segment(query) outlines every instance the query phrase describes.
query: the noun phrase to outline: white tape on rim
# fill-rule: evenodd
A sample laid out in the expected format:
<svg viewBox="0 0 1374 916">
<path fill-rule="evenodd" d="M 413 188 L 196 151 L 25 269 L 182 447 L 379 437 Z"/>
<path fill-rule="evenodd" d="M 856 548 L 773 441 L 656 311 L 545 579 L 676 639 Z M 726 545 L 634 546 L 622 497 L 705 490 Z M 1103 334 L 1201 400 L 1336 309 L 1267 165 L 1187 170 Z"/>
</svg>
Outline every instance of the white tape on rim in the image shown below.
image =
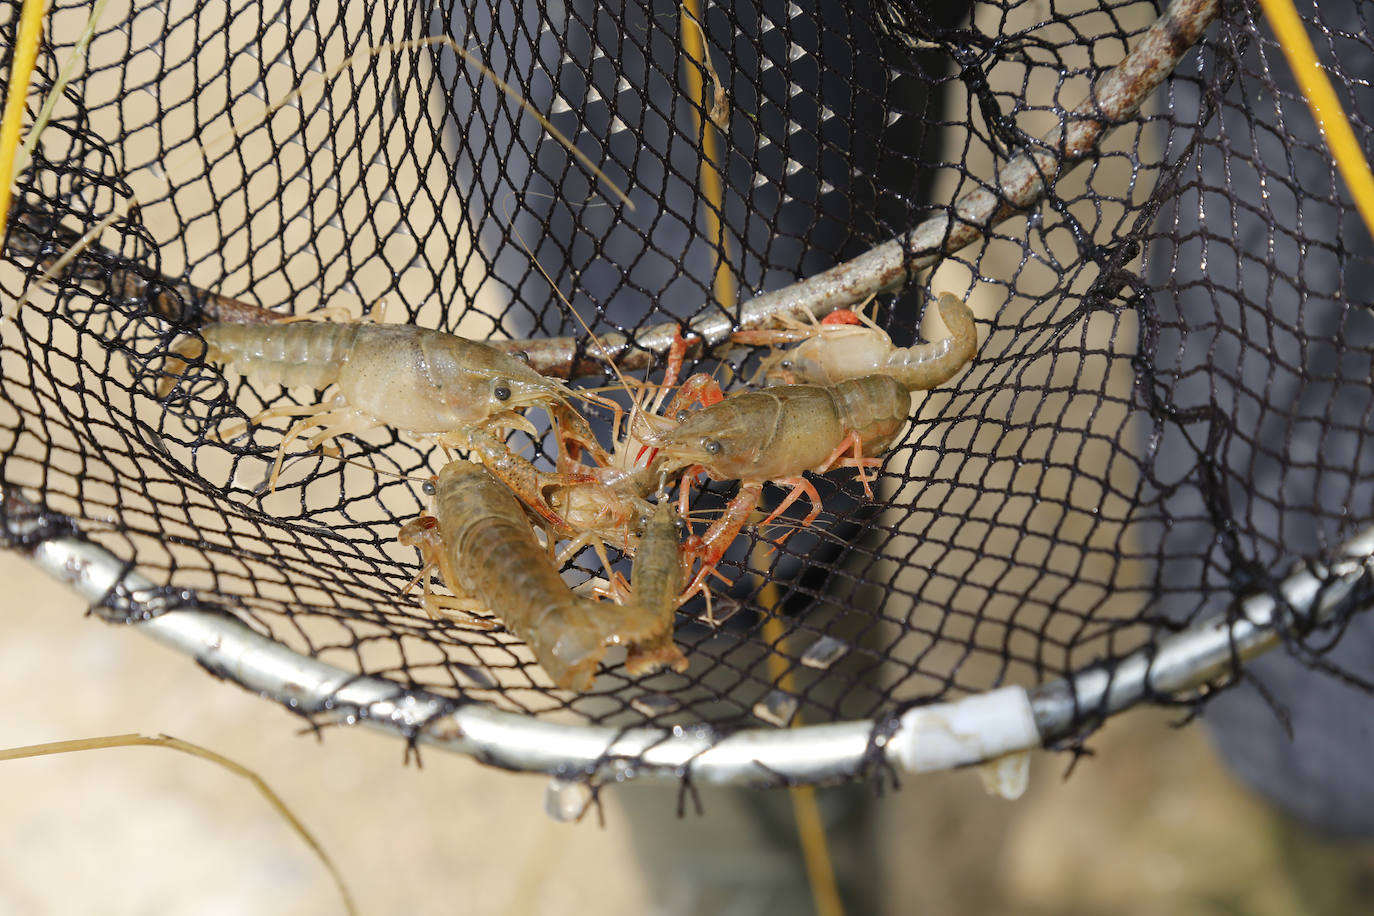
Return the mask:
<svg viewBox="0 0 1374 916">
<path fill-rule="evenodd" d="M 887 751 L 904 768 L 913 772 L 933 772 L 987 761 L 1010 753 L 1040 746 L 1041 740 L 1026 690 L 1020 687 L 1008 687 L 951 703 L 937 704 L 915 708 L 904 714 L 900 727 L 890 740 Z"/>
</svg>

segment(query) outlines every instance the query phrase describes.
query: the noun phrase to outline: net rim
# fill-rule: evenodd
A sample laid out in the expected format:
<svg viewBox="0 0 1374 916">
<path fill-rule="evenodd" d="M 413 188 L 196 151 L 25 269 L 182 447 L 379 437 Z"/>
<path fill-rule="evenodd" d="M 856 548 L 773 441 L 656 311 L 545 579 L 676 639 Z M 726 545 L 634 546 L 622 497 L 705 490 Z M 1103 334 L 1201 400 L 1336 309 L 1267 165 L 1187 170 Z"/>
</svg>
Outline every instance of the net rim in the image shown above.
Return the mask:
<svg viewBox="0 0 1374 916">
<path fill-rule="evenodd" d="M 821 782 L 872 774 L 880 766 L 924 772 L 978 763 L 1009 753 L 1078 739 L 1107 718 L 1143 701 L 1179 699 L 1184 692 L 1235 677 L 1243 663 L 1290 638 L 1293 631 L 1337 618 L 1355 603 L 1370 604 L 1368 578 L 1374 565 L 1374 527 L 1339 547 L 1333 566 L 1308 565 L 1291 574 L 1268 594 L 1240 599 L 1226 612 L 1109 664 L 1090 664 L 1061 679 L 1031 688 L 1002 687 L 954 701 L 914 708 L 899 706 L 874 718 L 781 730 L 749 729 L 727 733 L 708 726 L 615 728 L 563 724 L 442 696 L 382 678 L 358 675 L 296 653 L 249 628 L 216 598 L 157 585 L 80 534 L 74 520 L 43 512 L 43 524 L 26 532 L 11 524 L 8 538 L 53 576 L 75 587 L 108 620 L 126 623 L 191 656 L 210 671 L 321 723 L 361 723 L 510 769 L 603 779 L 645 776 L 756 786 Z M 859 279 L 879 290 L 908 280 L 925 262 L 962 247 L 957 231 L 979 238 L 1000 220 L 1038 200 L 1053 177 L 1086 160 L 1100 135 L 1127 117 L 1220 12 L 1217 0 L 1172 0 L 1146 36 L 1046 141 L 1047 155 L 1000 171 L 999 193 L 963 197 L 948 213 L 837 268 L 744 304 L 745 326 L 779 313 L 828 310 L 868 291 L 840 281 Z M 711 312 L 692 327 L 709 343 L 728 331 L 725 319 Z M 560 339 L 543 345 L 551 354 L 566 346 Z M 577 346 L 571 347 L 568 365 L 576 365 Z"/>
<path fill-rule="evenodd" d="M 602 782 L 653 779 L 757 788 L 832 782 L 873 776 L 878 771 L 932 772 L 979 764 L 1040 747 L 1051 748 L 1142 702 L 1203 687 L 1281 644 L 1287 625 L 1319 626 L 1348 611 L 1350 598 L 1368 597 L 1374 584 L 1374 526 L 1343 542 L 1330 565 L 1304 564 L 1280 581 L 1279 594 L 1259 593 L 1236 601 L 1230 609 L 1108 666 L 1095 663 L 1067 677 L 1030 688 L 1002 687 L 948 702 L 911 708 L 875 718 L 780 729 L 748 729 L 725 733 L 706 725 L 619 728 L 561 723 L 493 708 L 477 701 L 457 701 L 374 676 L 359 675 L 298 653 L 253 630 L 228 611 L 201 601 L 193 591 L 168 592 L 83 535 L 71 520 L 39 511 L 16 493 L 4 493 L 8 505 L 28 512 L 9 512 L 11 538 L 37 567 L 90 601 L 106 621 L 119 622 L 194 659 L 208 671 L 275 702 L 321 726 L 363 724 L 417 743 L 457 753 L 503 769 Z"/>
</svg>

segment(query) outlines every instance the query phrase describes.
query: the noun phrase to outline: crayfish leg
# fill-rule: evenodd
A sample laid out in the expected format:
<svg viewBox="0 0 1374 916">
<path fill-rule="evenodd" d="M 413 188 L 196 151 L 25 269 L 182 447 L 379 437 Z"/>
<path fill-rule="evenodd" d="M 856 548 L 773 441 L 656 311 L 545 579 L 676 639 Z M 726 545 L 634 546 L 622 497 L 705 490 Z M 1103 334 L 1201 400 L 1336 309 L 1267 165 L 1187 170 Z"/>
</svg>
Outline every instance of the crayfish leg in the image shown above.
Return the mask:
<svg viewBox="0 0 1374 916">
<path fill-rule="evenodd" d="M 701 567 L 685 591 L 686 594 L 702 589 L 710 575 L 714 573 L 716 565 L 743 528 L 762 496 L 763 486 L 761 482 L 742 482 L 738 493 L 727 505 L 724 512 L 709 526 L 707 530 L 691 547 L 693 559 L 701 559 Z"/>
<path fill-rule="evenodd" d="M 414 547 L 419 551 L 422 562 L 421 570 L 400 590 L 401 595 L 407 593 L 423 580 L 425 584 L 424 591 L 427 597 L 429 593 L 428 575 L 442 565 L 442 539 L 439 533 L 437 519 L 426 515 L 411 520 L 403 524 L 397 536 L 397 541 L 404 546 Z"/>
<path fill-rule="evenodd" d="M 535 513 L 556 532 L 565 530 L 570 526 L 549 504 L 543 493 L 549 488 L 596 482 L 596 478 L 588 474 L 542 473 L 527 459 L 510 449 L 506 442 L 484 430 L 479 429 L 467 433 L 467 445 L 485 468 L 515 494 L 525 506 Z"/>
<path fill-rule="evenodd" d="M 794 502 L 802 495 L 806 495 L 812 505 L 811 510 L 798 525 L 806 528 L 818 517 L 822 509 L 819 493 L 805 477 L 782 478 L 774 483 L 790 486 L 791 490 L 772 512 L 761 522 L 760 527 L 764 527 L 777 518 Z M 785 534 L 774 543 L 775 549 L 783 544 L 797 529 L 793 529 Z"/>
<path fill-rule="evenodd" d="M 169 353 L 164 359 L 160 377 L 155 388 L 156 395 L 160 400 L 166 398 L 185 374 L 190 360 L 207 358 L 206 344 L 198 337 L 189 336 L 177 342 L 169 349 Z"/>
<path fill-rule="evenodd" d="M 554 561 L 557 566 L 561 568 L 573 559 L 580 552 L 588 546 L 592 547 L 604 570 L 610 570 L 613 566 L 606 551 L 604 540 L 592 532 L 584 532 L 572 541 L 558 553 Z"/>
<path fill-rule="evenodd" d="M 676 381 L 684 362 L 686 350 L 686 342 L 679 327 L 674 329 L 674 339 L 668 353 L 668 358 L 662 383 L 658 387 L 657 395 L 648 409 L 648 413 L 657 414 L 668 390 Z"/>
<path fill-rule="evenodd" d="M 856 479 L 863 484 L 865 492 L 868 498 L 872 499 L 874 495 L 869 484 L 880 479 L 880 475 L 876 473 L 870 473 L 868 469 L 881 467 L 883 463 L 881 458 L 868 458 L 860 456 L 843 459 L 836 463 L 835 467 L 852 467 L 856 469 Z"/>
<path fill-rule="evenodd" d="M 379 425 L 375 418 L 361 413 L 352 408 L 346 406 L 327 411 L 305 418 L 287 430 L 280 444 L 269 484 L 269 492 L 275 490 L 278 475 L 288 447 L 298 438 L 304 438 L 307 431 L 314 429 L 320 430 L 306 440 L 307 449 L 313 451 L 329 441 L 344 435 L 352 435 L 372 429 Z"/>
<path fill-rule="evenodd" d="M 342 435 L 353 434 L 373 428 L 378 425 L 375 419 L 359 413 L 352 408 L 346 406 L 326 410 L 307 416 L 289 428 L 283 435 L 269 478 L 268 492 L 274 492 L 288 447 L 296 440 L 304 437 L 308 431 L 318 428 L 322 430 L 308 440 L 308 447 L 312 450 L 327 441 Z M 314 407 L 328 406 L 321 404 Z"/>
<path fill-rule="evenodd" d="M 427 593 L 423 605 L 431 619 L 448 621 L 464 627 L 487 631 L 496 629 L 502 626 L 499 621 L 479 613 L 477 609 L 486 610 L 474 604 L 472 600 L 450 596 Z"/>
<path fill-rule="evenodd" d="M 423 580 L 433 571 L 437 568 L 437 564 L 432 562 L 424 565 L 417 574 L 400 589 L 400 594 L 405 594 L 410 591 Z M 428 588 L 428 584 L 426 581 L 426 592 Z"/>
<path fill-rule="evenodd" d="M 558 452 L 557 465 L 559 471 L 566 472 L 583 466 L 580 460 L 582 451 L 587 451 L 598 466 L 605 467 L 612 465 L 612 459 L 597 440 L 587 421 L 578 413 L 565 405 L 554 405 L 548 409 L 553 421 Z"/>
<path fill-rule="evenodd" d="M 254 426 L 260 425 L 265 421 L 278 418 L 307 416 L 337 407 L 337 402 L 323 402 L 309 405 L 281 405 L 263 410 L 247 420 L 227 424 L 208 437 L 211 441 L 228 442 L 243 436 Z"/>
<path fill-rule="evenodd" d="M 815 337 L 817 332 L 812 328 L 805 327 L 786 329 L 753 329 L 733 332 L 730 336 L 731 343 L 749 346 L 778 346 L 783 344 L 800 342 Z"/>
<path fill-rule="evenodd" d="M 854 467 L 858 469 L 857 479 L 862 483 L 866 495 L 870 500 L 875 497 L 869 483 L 878 479 L 876 474 L 868 474 L 866 468 L 879 467 L 883 463 L 879 458 L 865 458 L 862 451 L 863 447 L 862 439 L 856 431 L 851 431 L 836 448 L 815 470 L 820 473 L 839 467 Z M 850 451 L 854 454 L 852 458 L 841 460 L 845 453 Z"/>
</svg>

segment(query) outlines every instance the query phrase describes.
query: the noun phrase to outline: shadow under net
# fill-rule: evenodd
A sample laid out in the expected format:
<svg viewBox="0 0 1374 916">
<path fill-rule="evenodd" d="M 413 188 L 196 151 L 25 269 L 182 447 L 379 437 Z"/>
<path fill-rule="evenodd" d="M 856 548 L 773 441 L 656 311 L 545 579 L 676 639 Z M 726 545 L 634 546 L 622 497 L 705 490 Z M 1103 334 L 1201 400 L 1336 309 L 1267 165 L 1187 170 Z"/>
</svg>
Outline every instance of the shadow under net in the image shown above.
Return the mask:
<svg viewBox="0 0 1374 916">
<path fill-rule="evenodd" d="M 1011 684 L 1038 684 L 1129 655 L 1239 594 L 1268 589 L 1292 561 L 1317 557 L 1371 520 L 1365 427 L 1370 402 L 1368 316 L 1343 293 L 1368 253 L 1296 230 L 1260 252 L 1228 222 L 1206 228 L 1160 218 L 1199 196 L 1253 212 L 1255 181 L 1285 187 L 1300 206 L 1338 213 L 1336 238 L 1358 230 L 1331 172 L 1296 185 L 1293 161 L 1323 154 L 1310 139 L 1247 155 L 1226 138 L 1260 131 L 1246 87 L 1257 82 L 1298 118 L 1301 100 L 1273 89 L 1273 46 L 1245 10 L 1227 11 L 1169 81 L 1169 98 L 1202 98 L 1128 118 L 1070 170 L 1042 172 L 1057 150 L 1043 138 L 1157 21 L 1150 3 L 1103 4 L 1068 13 L 1036 4 L 979 4 L 939 22 L 908 5 L 826 6 L 811 14 L 779 2 L 704 9 L 705 58 L 684 54 L 689 25 L 676 5 L 568 4 L 559 15 L 525 5 L 350 7 L 334 19 L 288 4 L 247 11 L 248 33 L 207 8 L 159 16 L 158 35 L 194 27 L 202 44 L 132 43 L 70 86 L 20 187 L 0 287 L 35 300 L 4 332 L 4 486 L 63 516 L 157 584 L 222 604 L 262 635 L 340 668 L 496 708 L 604 724 L 708 722 L 716 728 L 863 718 Z M 537 363 L 540 338 L 579 338 L 579 327 L 535 271 L 516 231 L 593 327 L 654 368 L 664 329 L 678 323 L 713 345 L 707 326 L 750 324 L 750 303 L 715 302 L 719 264 L 742 293 L 777 288 L 895 241 L 901 277 L 940 260 L 939 273 L 879 298 L 878 320 L 901 343 L 915 339 L 930 292 L 952 287 L 971 296 L 983 342 L 972 369 L 922 400 L 871 504 L 843 473 L 815 479 L 828 514 L 765 559 L 755 532 L 721 565 L 736 585 L 715 602 L 734 616 L 712 625 L 696 603 L 680 610 L 677 636 L 690 670 L 631 679 L 613 654 L 592 691 L 578 697 L 554 690 L 517 639 L 432 621 L 399 588 L 415 575 L 415 557 L 394 543 L 397 526 L 425 508 L 417 486 L 317 455 L 292 461 L 277 493 L 260 493 L 277 439 L 266 429 L 232 444 L 211 437 L 222 424 L 291 400 L 283 391 L 196 363 L 169 399 L 156 396 L 171 345 L 209 314 L 304 313 L 321 304 L 389 302 L 389 317 L 481 338 L 518 338 Z M 475 49 L 630 192 L 637 209 L 591 201 L 596 183 L 490 86 L 446 52 L 419 48 L 376 57 L 340 75 L 315 107 L 289 106 L 216 146 L 237 109 L 338 61 L 338 50 L 439 31 Z M 441 457 L 384 428 L 343 443 L 343 453 L 399 475 L 428 476 Z M 974 229 L 978 244 L 921 260 L 917 228 L 944 217 L 947 239 L 966 228 L 955 204 L 981 195 L 1008 203 Z M 137 196 L 138 204 L 51 285 L 33 280 L 78 234 Z M 1293 280 L 1297 311 L 1271 313 L 1237 281 L 1248 261 Z M 755 358 L 719 346 L 694 350 L 697 368 L 748 379 Z M 1272 441 L 1312 443 L 1335 429 L 1354 444 L 1344 455 L 1299 460 Z M 1047 179 L 1031 210 L 1000 195 L 1015 164 Z M 723 128 L 683 89 L 690 69 L 729 100 Z M 1249 504 L 1306 508 L 1310 527 L 1274 532 Z M 719 199 L 702 192 L 703 139 L 718 140 Z M 1292 408 L 1339 392 L 1353 414 Z M 39 68 L 50 84 L 67 43 L 45 48 Z M 1222 178 L 1186 179 L 1206 156 L 1222 159 Z M 1205 241 L 1206 277 L 1190 281 L 1182 268 Z M 97 33 L 120 41 L 147 26 L 131 19 Z M 593 345 L 580 338 L 571 365 L 582 367 Z M 794 680 L 784 695 L 773 655 Z"/>
</svg>

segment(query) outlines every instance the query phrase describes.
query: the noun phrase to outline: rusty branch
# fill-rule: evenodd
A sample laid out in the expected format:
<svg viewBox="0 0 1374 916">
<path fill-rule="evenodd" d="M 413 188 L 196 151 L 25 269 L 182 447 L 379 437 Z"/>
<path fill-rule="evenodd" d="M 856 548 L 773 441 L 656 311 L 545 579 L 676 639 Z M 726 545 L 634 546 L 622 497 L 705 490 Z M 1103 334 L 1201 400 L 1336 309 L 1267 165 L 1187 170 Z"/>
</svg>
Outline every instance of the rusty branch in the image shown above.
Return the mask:
<svg viewBox="0 0 1374 916">
<path fill-rule="evenodd" d="M 964 194 L 950 209 L 927 220 L 905 236 L 884 242 L 855 258 L 788 287 L 753 298 L 740 306 L 737 326 L 719 312 L 709 312 L 690 323 L 695 346 L 720 344 L 736 329 L 765 327 L 784 317 L 821 316 L 907 282 L 911 276 L 984 237 L 996 225 L 1039 204 L 1047 186 L 1094 153 L 1104 136 L 1114 127 L 1132 119 L 1148 96 L 1219 15 L 1219 0 L 1174 0 L 1119 64 L 1097 82 L 1087 98 L 1049 131 L 1032 151 L 1019 153 L 999 169 L 994 181 Z M 523 351 L 542 373 L 561 375 L 600 374 L 605 368 L 597 359 L 578 358 L 578 338 L 510 342 L 511 349 Z M 664 323 L 638 335 L 633 345 L 621 335 L 608 335 L 603 342 L 611 357 L 624 369 L 644 368 L 671 345 L 678 323 Z"/>
<path fill-rule="evenodd" d="M 128 266 L 130 262 L 116 253 L 97 245 L 88 245 L 82 253 L 68 264 L 55 279 L 79 283 L 110 299 L 142 303 L 159 316 L 173 322 L 195 320 L 243 323 L 269 323 L 282 317 L 272 311 L 214 293 L 161 274 Z M 4 254 L 8 259 L 22 258 L 30 262 L 33 273 L 44 270 L 79 243 L 82 234 L 59 224 L 54 216 L 31 208 L 12 214 Z"/>
<path fill-rule="evenodd" d="M 947 211 L 933 216 L 907 234 L 878 245 L 858 257 L 782 289 L 754 297 L 740 305 L 737 323 L 718 311 L 707 312 L 684 327 L 675 321 L 657 325 L 631 339 L 621 334 L 604 335 L 600 347 L 577 337 L 490 341 L 493 346 L 522 355 L 541 373 L 566 378 L 603 374 L 608 359 L 625 369 L 645 368 L 669 349 L 679 329 L 688 340 L 690 353 L 724 342 L 735 329 L 766 327 L 785 317 L 822 316 L 908 282 L 911 276 L 983 238 L 996 225 L 1039 204 L 1048 186 L 1094 153 L 1104 136 L 1114 127 L 1131 120 L 1149 95 L 1219 15 L 1219 0 L 1174 0 L 1119 64 L 1100 79 L 1088 96 L 1031 150 L 1021 152 L 999 168 L 994 180 L 963 195 Z M 197 314 L 210 321 L 265 323 L 279 319 L 276 313 L 159 275 L 149 277 L 124 267 L 115 254 L 93 246 L 64 271 L 66 278 L 97 285 L 110 296 L 145 300 L 155 312 L 175 321 Z M 14 217 L 6 255 L 23 254 L 44 266 L 77 241 L 79 234 L 32 215 Z"/>
</svg>

